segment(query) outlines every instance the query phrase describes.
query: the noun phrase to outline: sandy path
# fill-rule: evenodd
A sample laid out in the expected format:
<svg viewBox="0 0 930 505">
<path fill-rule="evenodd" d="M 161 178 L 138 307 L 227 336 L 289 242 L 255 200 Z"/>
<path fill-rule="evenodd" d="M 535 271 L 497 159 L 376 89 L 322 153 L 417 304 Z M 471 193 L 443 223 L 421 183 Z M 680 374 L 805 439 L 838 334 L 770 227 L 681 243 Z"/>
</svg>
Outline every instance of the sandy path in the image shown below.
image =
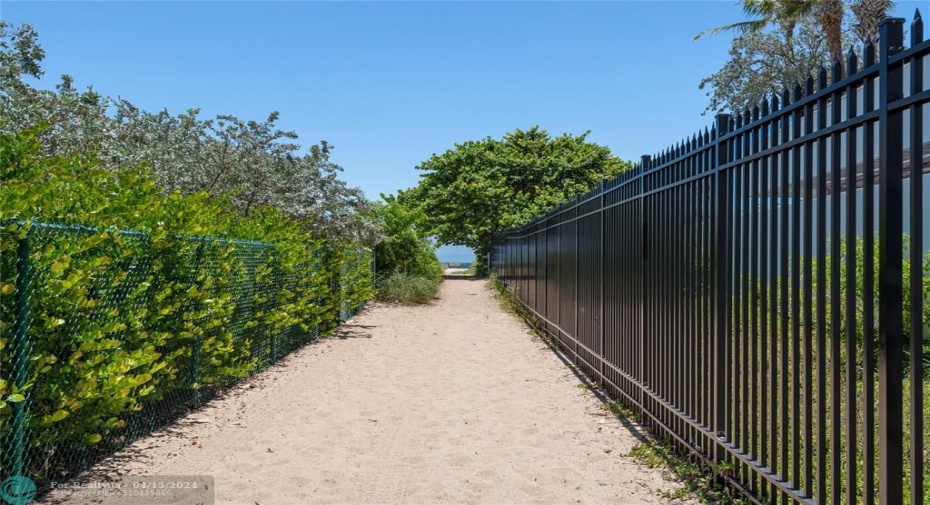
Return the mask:
<svg viewBox="0 0 930 505">
<path fill-rule="evenodd" d="M 503 312 L 482 281 L 457 279 L 445 281 L 440 301 L 429 307 L 372 306 L 345 326 L 341 336 L 310 345 L 168 429 L 137 442 L 98 467 L 97 474 L 213 475 L 217 504 L 380 503 L 664 503 L 659 493 L 675 486 L 657 470 L 650 470 L 624 455 L 638 442 L 631 430 L 606 413 L 591 392 L 579 387 L 579 379 L 514 317 Z"/>
</svg>

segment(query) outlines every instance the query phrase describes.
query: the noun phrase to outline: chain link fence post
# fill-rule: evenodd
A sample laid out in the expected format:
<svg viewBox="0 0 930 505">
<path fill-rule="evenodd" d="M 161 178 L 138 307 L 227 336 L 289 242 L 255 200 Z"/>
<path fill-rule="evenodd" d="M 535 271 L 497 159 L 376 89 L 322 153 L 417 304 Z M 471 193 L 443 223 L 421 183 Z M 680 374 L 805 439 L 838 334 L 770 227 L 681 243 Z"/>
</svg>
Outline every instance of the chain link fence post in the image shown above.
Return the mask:
<svg viewBox="0 0 930 505">
<path fill-rule="evenodd" d="M 189 376 L 190 374 L 190 385 L 193 390 L 193 404 L 194 408 L 200 408 L 201 404 L 199 381 L 199 367 L 198 365 L 202 343 L 200 336 L 195 335 L 192 345 L 192 349 Z M 198 278 L 203 256 L 204 248 L 204 244 L 200 243 L 196 248 L 195 259 L 191 284 L 192 287 L 196 287 L 199 283 Z"/>
<path fill-rule="evenodd" d="M 18 241 L 17 248 L 16 275 L 17 290 L 16 307 L 15 334 L 12 347 L 13 391 L 22 395 L 22 391 L 26 378 L 26 369 L 28 358 L 28 330 L 30 322 L 29 306 L 30 290 L 30 274 L 31 266 L 30 262 L 29 231 L 25 236 Z M 12 404 L 11 430 L 12 448 L 11 466 L 12 475 L 24 475 L 25 468 L 27 400 L 23 399 Z"/>
</svg>

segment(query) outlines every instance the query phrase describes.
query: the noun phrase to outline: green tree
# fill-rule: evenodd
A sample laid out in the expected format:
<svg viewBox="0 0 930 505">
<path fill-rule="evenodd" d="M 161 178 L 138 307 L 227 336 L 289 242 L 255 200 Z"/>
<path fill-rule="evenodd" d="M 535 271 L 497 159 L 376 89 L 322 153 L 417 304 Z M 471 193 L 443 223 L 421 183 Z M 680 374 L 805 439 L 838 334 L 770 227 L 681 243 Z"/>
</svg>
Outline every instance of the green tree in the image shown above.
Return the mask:
<svg viewBox="0 0 930 505">
<path fill-rule="evenodd" d="M 700 88 L 711 87 L 710 102 L 707 111 L 739 111 L 757 103 L 773 92 L 792 87 L 822 66 L 829 66 L 835 59 L 844 60 L 844 47 L 849 47 L 854 39 L 878 41 L 878 24 L 894 6 L 892 1 L 882 0 L 741 0 L 742 9 L 751 19 L 714 28 L 698 34 L 695 38 L 727 31 L 737 33 L 730 50 L 731 59 L 717 72 L 701 81 Z"/>
<path fill-rule="evenodd" d="M 806 78 L 831 62 L 825 34 L 813 20 L 803 20 L 796 28 L 796 33 L 790 38 L 780 31 L 749 31 L 734 38 L 729 54 L 730 58 L 720 69 L 700 82 L 699 88 L 708 90 L 709 103 L 704 113 L 712 113 L 725 111 L 738 112 L 749 109 L 777 90 L 792 89 L 796 83 L 803 83 Z"/>
<path fill-rule="evenodd" d="M 817 22 L 826 37 L 831 59 L 841 59 L 843 55 L 843 35 L 847 6 L 852 13 L 855 19 L 851 28 L 863 40 L 869 37 L 877 39 L 878 24 L 894 6 L 891 0 L 859 0 L 843 2 L 845 0 L 740 0 L 743 10 L 751 19 L 710 29 L 697 35 L 696 39 L 708 34 L 714 34 L 726 31 L 735 31 L 739 33 L 761 31 L 772 25 L 778 25 L 789 40 L 796 26 L 805 19 L 811 19 Z"/>
<path fill-rule="evenodd" d="M 48 157 L 67 157 L 75 153 L 91 157 L 112 172 L 145 165 L 162 191 L 192 194 L 204 191 L 215 198 L 227 198 L 243 217 L 263 206 L 271 206 L 305 224 L 307 234 L 344 243 L 376 243 L 381 234 L 372 221 L 365 219 L 368 202 L 359 189 L 350 187 L 338 177 L 342 169 L 330 159 L 333 146 L 323 141 L 305 148 L 298 144 L 297 133 L 278 128 L 279 112 L 272 112 L 262 121 L 246 120 L 229 115 L 220 115 L 210 119 L 200 117 L 197 108 L 175 116 L 166 110 L 155 112 L 141 110 L 126 99 L 115 100 L 97 93 L 91 88 L 81 91 L 75 88 L 72 78 L 64 74 L 55 89 L 37 89 L 26 80 L 43 76 L 41 61 L 45 56 L 34 30 L 28 24 L 16 28 L 0 20 L 0 132 L 13 134 L 44 125 L 39 131 L 41 155 Z"/>
<path fill-rule="evenodd" d="M 425 225 L 426 217 L 422 210 L 402 202 L 405 194 L 402 190 L 396 195 L 381 195 L 383 202 L 374 202 L 373 216 L 386 237 L 375 246 L 376 270 L 379 278 L 397 272 L 416 277 L 424 277 L 437 282 L 442 279 L 442 268 L 435 254 L 435 247 L 430 239 L 428 230 Z"/>
<path fill-rule="evenodd" d="M 520 224 L 570 198 L 593 187 L 605 178 L 610 178 L 629 168 L 629 164 L 612 155 L 609 149 L 586 141 L 589 131 L 579 136 L 566 134 L 554 138 L 537 126 L 526 130 L 517 129 L 498 140 L 490 138 L 462 143 L 440 155 L 435 154 L 416 168 L 425 172 L 419 185 L 403 195 L 401 199 L 416 204 L 425 215 L 430 232 L 442 243 L 468 246 L 475 249 L 479 265 L 484 265 L 493 232 Z"/>
</svg>

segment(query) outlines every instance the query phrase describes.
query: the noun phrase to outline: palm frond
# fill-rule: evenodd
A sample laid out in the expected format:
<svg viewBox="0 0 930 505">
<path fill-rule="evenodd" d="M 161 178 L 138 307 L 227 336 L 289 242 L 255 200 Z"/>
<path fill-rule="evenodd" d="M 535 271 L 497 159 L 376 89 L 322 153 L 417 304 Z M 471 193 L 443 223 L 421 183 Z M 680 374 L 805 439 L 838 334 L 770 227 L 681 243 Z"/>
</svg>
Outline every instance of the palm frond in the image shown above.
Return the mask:
<svg viewBox="0 0 930 505">
<path fill-rule="evenodd" d="M 693 37 L 693 40 L 697 40 L 708 35 L 716 35 L 725 32 L 735 32 L 739 34 L 750 32 L 759 32 L 775 20 L 769 19 L 759 19 L 757 20 L 753 20 L 735 23 L 709 29 L 702 32 Z"/>
<path fill-rule="evenodd" d="M 777 16 L 780 10 L 780 4 L 783 3 L 775 0 L 743 0 L 742 3 L 744 13 L 749 17 L 771 18 Z"/>
<path fill-rule="evenodd" d="M 821 0 L 784 0 L 780 2 L 781 11 L 778 16 L 785 18 L 797 20 L 814 14 L 816 10 L 822 2 Z"/>
</svg>

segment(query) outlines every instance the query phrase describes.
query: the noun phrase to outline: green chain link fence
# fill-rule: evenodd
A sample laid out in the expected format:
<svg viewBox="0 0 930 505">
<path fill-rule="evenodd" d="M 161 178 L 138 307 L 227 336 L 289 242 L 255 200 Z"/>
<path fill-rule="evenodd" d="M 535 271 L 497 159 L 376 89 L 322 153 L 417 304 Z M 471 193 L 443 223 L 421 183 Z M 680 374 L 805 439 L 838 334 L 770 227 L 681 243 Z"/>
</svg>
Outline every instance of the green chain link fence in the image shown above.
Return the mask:
<svg viewBox="0 0 930 505">
<path fill-rule="evenodd" d="M 41 492 L 52 481 L 66 479 L 105 456 L 200 405 L 218 391 L 275 362 L 307 342 L 330 332 L 361 309 L 373 293 L 370 251 L 317 249 L 281 257 L 284 253 L 275 244 L 205 237 L 173 236 L 40 223 L 7 223 L 0 232 L 0 450 L 0 482 L 11 476 L 25 476 L 37 483 Z"/>
</svg>

